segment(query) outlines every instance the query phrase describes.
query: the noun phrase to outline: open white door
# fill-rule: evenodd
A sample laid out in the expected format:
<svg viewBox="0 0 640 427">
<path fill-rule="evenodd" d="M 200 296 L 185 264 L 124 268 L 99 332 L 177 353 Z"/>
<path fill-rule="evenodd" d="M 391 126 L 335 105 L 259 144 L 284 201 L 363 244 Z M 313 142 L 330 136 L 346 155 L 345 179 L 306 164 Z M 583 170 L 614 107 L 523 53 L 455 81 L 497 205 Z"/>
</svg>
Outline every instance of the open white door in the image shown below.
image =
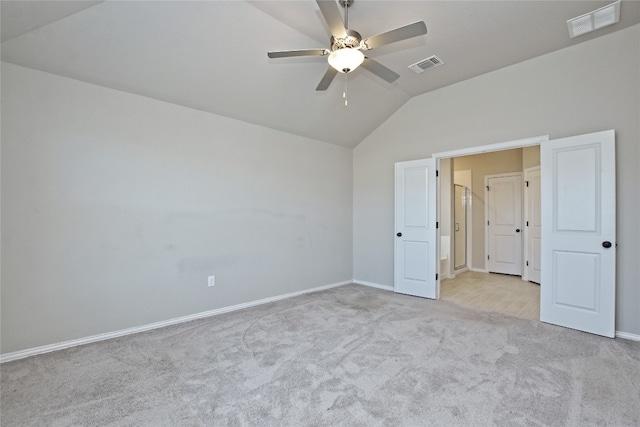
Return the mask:
<svg viewBox="0 0 640 427">
<path fill-rule="evenodd" d="M 439 297 L 439 281 L 437 277 L 437 271 L 436 262 L 439 258 L 436 243 L 436 182 L 435 159 L 425 159 L 413 161 L 395 163 L 395 229 L 394 292 L 435 299 Z"/>
<path fill-rule="evenodd" d="M 542 243 L 541 290 L 541 321 L 609 337 L 615 337 L 615 268 L 616 262 L 615 231 L 615 183 L 614 130 L 541 142 Z"/>
</svg>

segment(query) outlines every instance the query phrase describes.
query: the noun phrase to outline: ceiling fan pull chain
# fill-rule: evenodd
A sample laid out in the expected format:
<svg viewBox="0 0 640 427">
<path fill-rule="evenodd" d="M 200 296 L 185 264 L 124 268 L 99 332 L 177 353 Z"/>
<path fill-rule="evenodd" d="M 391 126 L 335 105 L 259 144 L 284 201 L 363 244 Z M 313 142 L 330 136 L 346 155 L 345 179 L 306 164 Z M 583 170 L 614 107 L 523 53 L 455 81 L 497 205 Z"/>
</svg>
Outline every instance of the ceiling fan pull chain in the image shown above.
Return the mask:
<svg viewBox="0 0 640 427">
<path fill-rule="evenodd" d="M 344 103 L 345 107 L 349 106 L 348 105 L 347 90 L 348 92 L 348 73 L 345 73 L 345 89 L 343 93 Z"/>
</svg>

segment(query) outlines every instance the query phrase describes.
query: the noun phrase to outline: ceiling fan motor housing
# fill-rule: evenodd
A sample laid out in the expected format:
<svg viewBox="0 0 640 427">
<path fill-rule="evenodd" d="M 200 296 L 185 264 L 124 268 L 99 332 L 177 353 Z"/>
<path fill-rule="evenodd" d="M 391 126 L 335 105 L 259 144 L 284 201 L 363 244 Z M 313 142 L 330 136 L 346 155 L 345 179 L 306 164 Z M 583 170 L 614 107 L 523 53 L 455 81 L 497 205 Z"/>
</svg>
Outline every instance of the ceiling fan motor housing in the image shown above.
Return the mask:
<svg viewBox="0 0 640 427">
<path fill-rule="evenodd" d="M 360 34 L 354 30 L 346 29 L 346 37 L 342 38 L 337 38 L 334 36 L 331 37 L 330 42 L 332 51 L 336 51 L 345 48 L 359 48 L 362 40 L 362 38 Z"/>
</svg>

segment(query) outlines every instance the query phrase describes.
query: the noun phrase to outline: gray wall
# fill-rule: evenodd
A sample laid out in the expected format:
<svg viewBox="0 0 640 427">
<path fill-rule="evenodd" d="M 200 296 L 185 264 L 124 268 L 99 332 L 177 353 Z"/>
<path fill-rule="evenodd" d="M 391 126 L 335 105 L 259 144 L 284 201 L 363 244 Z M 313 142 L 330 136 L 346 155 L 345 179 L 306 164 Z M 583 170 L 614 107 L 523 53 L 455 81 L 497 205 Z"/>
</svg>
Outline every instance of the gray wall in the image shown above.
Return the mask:
<svg viewBox="0 0 640 427">
<path fill-rule="evenodd" d="M 552 139 L 610 129 L 616 129 L 618 254 L 617 281 L 617 330 L 640 335 L 640 262 L 640 236 L 638 218 L 640 207 L 640 151 L 640 64 L 639 55 L 640 25 L 617 32 L 413 98 L 354 149 L 354 279 L 386 285 L 393 285 L 393 162 L 430 157 L 434 153 L 548 134 Z"/>
<path fill-rule="evenodd" d="M 2 228 L 1 349 L 4 353 L 122 329 L 352 279 L 352 150 L 134 95 L 4 63 L 2 67 Z M 207 275 L 216 274 L 216 287 L 207 288 Z"/>
<path fill-rule="evenodd" d="M 414 98 L 352 151 L 350 150 L 221 117 L 8 64 L 2 64 L 2 114 L 1 181 L 2 188 L 1 349 L 3 353 L 136 326 L 354 278 L 384 285 L 393 284 L 393 162 L 429 157 L 434 153 L 546 134 L 556 138 L 614 128 L 617 136 L 618 220 L 618 330 L 640 335 L 640 232 L 636 214 L 640 208 L 640 112 L 639 55 L 640 25 Z M 216 274 L 217 287 L 207 289 L 206 276 Z"/>
</svg>

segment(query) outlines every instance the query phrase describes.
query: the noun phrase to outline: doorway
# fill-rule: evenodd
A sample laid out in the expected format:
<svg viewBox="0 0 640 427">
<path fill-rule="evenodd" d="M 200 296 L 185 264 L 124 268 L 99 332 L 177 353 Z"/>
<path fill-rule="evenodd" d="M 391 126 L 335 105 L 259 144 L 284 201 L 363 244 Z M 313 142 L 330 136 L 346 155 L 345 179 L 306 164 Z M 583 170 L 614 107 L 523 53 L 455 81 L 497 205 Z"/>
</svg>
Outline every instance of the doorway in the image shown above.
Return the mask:
<svg viewBox="0 0 640 427">
<path fill-rule="evenodd" d="M 425 163 L 416 169 L 423 188 L 429 186 L 437 179 L 440 161 L 476 153 L 484 153 L 540 145 L 541 185 L 540 189 L 542 226 L 541 245 L 542 262 L 541 267 L 540 321 L 613 338 L 615 334 L 615 269 L 616 265 L 615 234 L 616 191 L 615 180 L 615 130 L 608 130 L 549 141 L 548 136 L 434 154 L 432 158 L 420 160 Z M 431 230 L 422 246 L 430 248 L 416 260 L 415 271 L 425 277 L 424 283 L 435 291 L 428 298 L 438 299 L 440 291 L 439 269 L 434 269 L 440 233 L 438 229 L 439 219 L 437 213 L 440 196 L 432 191 L 421 192 L 420 224 L 429 223 L 426 228 Z M 395 271 L 401 271 L 406 259 L 398 256 L 400 245 L 412 245 L 400 229 L 395 246 Z M 396 191 L 396 221 L 396 226 L 402 229 L 402 215 L 398 215 L 412 191 Z M 395 171 L 408 169 L 409 162 L 398 162 Z M 393 287 L 396 292 L 401 292 L 401 282 L 396 280 Z M 404 172 L 401 177 L 410 178 Z M 421 296 L 411 291 L 410 295 Z"/>
<path fill-rule="evenodd" d="M 505 147 L 499 150 L 480 150 L 476 153 L 447 157 L 453 177 L 450 188 L 440 188 L 441 193 L 451 191 L 452 212 L 448 212 L 445 203 L 439 206 L 441 218 L 451 215 L 452 233 L 452 273 L 447 280 L 441 282 L 441 298 L 465 305 L 519 317 L 539 320 L 539 310 L 540 292 L 539 285 L 526 281 L 523 270 L 527 262 L 524 245 L 524 226 L 528 215 L 523 210 L 524 183 L 523 174 L 526 169 L 540 166 L 539 144 L 516 147 Z M 471 220 L 466 231 L 462 217 L 466 206 Z M 462 253 L 470 251 L 472 256 L 463 262 Z M 467 239 L 461 238 L 466 233 Z"/>
</svg>

